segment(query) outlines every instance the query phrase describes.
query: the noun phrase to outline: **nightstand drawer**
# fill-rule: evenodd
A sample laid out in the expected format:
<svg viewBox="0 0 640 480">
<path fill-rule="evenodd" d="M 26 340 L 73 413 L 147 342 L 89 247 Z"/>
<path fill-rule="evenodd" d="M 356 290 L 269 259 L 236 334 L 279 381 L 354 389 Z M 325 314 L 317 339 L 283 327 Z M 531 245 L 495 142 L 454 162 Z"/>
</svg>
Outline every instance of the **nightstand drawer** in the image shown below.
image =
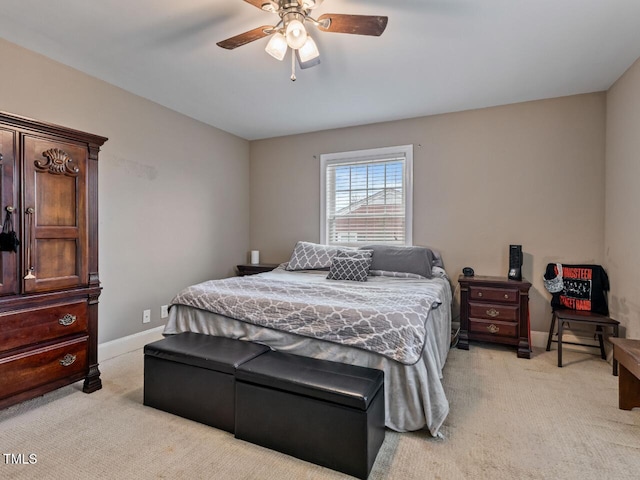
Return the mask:
<svg viewBox="0 0 640 480">
<path fill-rule="evenodd" d="M 469 296 L 470 300 L 475 300 L 493 302 L 518 303 L 519 300 L 518 295 L 518 290 L 501 288 L 471 286 L 469 289 Z"/>
<path fill-rule="evenodd" d="M 506 337 L 513 338 L 518 336 L 518 322 L 509 322 L 485 320 L 469 319 L 470 331 L 477 334 L 483 334 L 501 337 Z"/>
<path fill-rule="evenodd" d="M 87 301 L 81 301 L 72 303 L 19 311 L 20 312 L 10 312 L 0 315 L 0 352 L 8 351 L 14 348 L 21 347 L 34 343 L 34 338 L 37 342 L 41 342 L 87 331 Z"/>
<path fill-rule="evenodd" d="M 482 303 L 469 302 L 469 317 L 489 320 L 510 321 L 517 321 L 519 317 L 519 305 L 506 305 Z"/>
</svg>

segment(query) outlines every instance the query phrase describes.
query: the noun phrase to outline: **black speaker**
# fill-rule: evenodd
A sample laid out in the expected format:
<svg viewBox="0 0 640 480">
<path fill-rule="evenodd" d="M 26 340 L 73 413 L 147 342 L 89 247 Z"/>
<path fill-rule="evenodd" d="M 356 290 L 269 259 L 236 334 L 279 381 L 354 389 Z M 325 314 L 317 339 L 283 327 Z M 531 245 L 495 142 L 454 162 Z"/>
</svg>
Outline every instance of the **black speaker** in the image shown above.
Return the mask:
<svg viewBox="0 0 640 480">
<path fill-rule="evenodd" d="M 514 280 L 522 281 L 522 266 L 523 262 L 522 247 L 521 245 L 510 245 L 509 254 L 509 269 L 508 278 Z"/>
</svg>

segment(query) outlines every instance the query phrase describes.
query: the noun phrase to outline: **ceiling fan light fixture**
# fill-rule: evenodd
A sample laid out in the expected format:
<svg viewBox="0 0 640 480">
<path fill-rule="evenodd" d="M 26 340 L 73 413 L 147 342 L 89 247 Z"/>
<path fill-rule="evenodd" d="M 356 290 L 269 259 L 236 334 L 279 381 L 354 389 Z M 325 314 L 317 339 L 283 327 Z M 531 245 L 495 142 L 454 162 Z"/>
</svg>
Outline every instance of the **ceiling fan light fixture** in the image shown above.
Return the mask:
<svg viewBox="0 0 640 480">
<path fill-rule="evenodd" d="M 296 58 L 301 69 L 304 70 L 315 66 L 321 63 L 320 56 L 318 56 L 311 60 L 307 62 L 303 62 L 300 60 L 299 51 L 295 51 L 295 58 Z"/>
<path fill-rule="evenodd" d="M 312 24 L 320 30 L 326 32 L 373 36 L 380 36 L 384 31 L 388 22 L 388 17 L 384 16 L 344 14 L 323 14 L 317 19 L 313 18 L 309 12 L 323 4 L 323 0 L 244 0 L 248 3 L 265 11 L 277 14 L 280 20 L 274 25 L 264 25 L 218 42 L 219 47 L 231 50 L 266 37 L 271 36 L 265 50 L 268 54 L 280 61 L 284 60 L 289 48 L 292 49 L 291 61 L 292 65 L 292 72 L 291 79 L 295 80 L 295 74 L 296 62 L 302 68 L 308 68 L 320 63 L 320 55 L 316 44 L 306 29 L 305 24 Z"/>
<path fill-rule="evenodd" d="M 270 55 L 280 61 L 282 61 L 286 54 L 288 46 L 286 41 L 285 36 L 278 32 L 276 32 L 272 37 L 266 46 L 265 51 Z"/>
<path fill-rule="evenodd" d="M 307 35 L 307 40 L 302 47 L 299 48 L 296 52 L 300 65 L 308 63 L 317 58 L 318 60 L 320 57 L 320 52 L 318 51 L 318 47 L 311 37 Z M 321 62 L 319 59 L 317 63 Z M 313 64 L 316 65 L 316 63 Z"/>
<path fill-rule="evenodd" d="M 286 26 L 285 35 L 288 46 L 295 50 L 299 49 L 304 45 L 306 41 L 308 36 L 305 28 L 302 22 L 296 18 L 294 18 L 287 22 Z M 294 15 L 301 16 L 298 14 L 291 14 Z"/>
</svg>

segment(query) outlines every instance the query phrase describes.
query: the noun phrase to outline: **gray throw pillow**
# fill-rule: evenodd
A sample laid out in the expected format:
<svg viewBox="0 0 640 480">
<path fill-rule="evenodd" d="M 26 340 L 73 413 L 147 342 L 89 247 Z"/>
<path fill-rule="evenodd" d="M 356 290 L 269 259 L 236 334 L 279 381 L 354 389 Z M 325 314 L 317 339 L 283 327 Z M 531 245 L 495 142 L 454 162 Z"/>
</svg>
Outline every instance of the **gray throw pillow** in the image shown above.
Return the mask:
<svg viewBox="0 0 640 480">
<path fill-rule="evenodd" d="M 371 262 L 371 258 L 360 258 L 344 256 L 346 257 L 335 256 L 332 261 L 327 279 L 334 280 L 345 280 L 362 282 L 367 281 L 367 279 Z"/>
<path fill-rule="evenodd" d="M 433 263 L 433 256 L 431 250 L 425 247 L 412 246 L 371 245 L 360 247 L 361 250 L 373 250 L 371 270 L 379 270 L 393 272 L 405 272 L 420 275 L 426 278 L 432 278 L 431 270 Z"/>
<path fill-rule="evenodd" d="M 317 269 L 330 268 L 333 257 L 341 250 L 345 250 L 345 247 L 331 246 L 299 241 L 296 245 L 286 268 L 289 271 Z"/>
</svg>

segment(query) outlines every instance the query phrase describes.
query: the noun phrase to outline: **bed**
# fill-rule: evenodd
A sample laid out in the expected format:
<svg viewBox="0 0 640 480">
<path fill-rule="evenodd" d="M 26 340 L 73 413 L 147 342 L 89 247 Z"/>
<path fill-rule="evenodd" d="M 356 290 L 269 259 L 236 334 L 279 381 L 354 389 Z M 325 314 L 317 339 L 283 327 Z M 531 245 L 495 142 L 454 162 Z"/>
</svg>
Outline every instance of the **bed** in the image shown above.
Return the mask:
<svg viewBox="0 0 640 480">
<path fill-rule="evenodd" d="M 188 331 L 252 341 L 267 345 L 273 349 L 300 355 L 380 369 L 385 372 L 385 426 L 399 432 L 427 429 L 434 436 L 439 435 L 439 430 L 449 411 L 449 406 L 441 381 L 450 343 L 451 321 L 451 289 L 449 279 L 437 260 L 429 260 L 429 279 L 412 273 L 370 269 L 365 282 L 329 279 L 326 269 L 291 268 L 296 250 L 291 260 L 270 272 L 250 276 L 208 281 L 185 288 L 173 299 L 164 333 L 170 335 Z M 299 266 L 318 266 L 304 261 Z"/>
</svg>

